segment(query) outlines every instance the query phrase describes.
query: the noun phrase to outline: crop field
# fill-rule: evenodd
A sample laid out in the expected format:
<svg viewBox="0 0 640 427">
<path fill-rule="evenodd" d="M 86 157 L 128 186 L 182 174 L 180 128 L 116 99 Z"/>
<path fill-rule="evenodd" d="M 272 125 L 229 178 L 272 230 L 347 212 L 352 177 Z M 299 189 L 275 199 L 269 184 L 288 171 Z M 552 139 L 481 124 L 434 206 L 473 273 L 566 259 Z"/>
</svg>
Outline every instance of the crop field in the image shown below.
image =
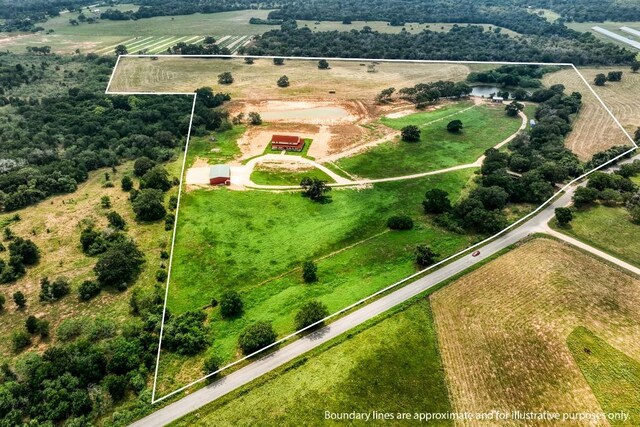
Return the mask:
<svg viewBox="0 0 640 427">
<path fill-rule="evenodd" d="M 206 36 L 214 36 L 222 47 L 226 46 L 233 51 L 250 41 L 251 36 L 269 30 L 266 26 L 248 24 L 251 17 L 266 18 L 269 10 L 248 10 L 207 14 L 200 14 L 158 17 L 137 20 L 133 26 L 130 21 L 99 20 L 94 24 L 82 23 L 76 26 L 69 24 L 69 19 L 76 18 L 68 13 L 49 20 L 42 25 L 46 31 L 33 34 L 0 34 L 0 48 L 24 52 L 26 46 L 37 46 L 50 45 L 55 53 L 70 53 L 79 48 L 82 52 L 95 52 L 101 54 L 112 54 L 115 47 L 119 44 L 125 44 L 131 53 L 142 51 L 149 53 L 160 53 L 179 42 L 194 43 L 202 40 Z M 118 10 L 135 10 L 138 6 L 128 5 L 119 5 Z M 93 14 L 85 12 L 88 18 Z"/>
<path fill-rule="evenodd" d="M 222 320 L 218 309 L 207 308 L 214 342 L 211 351 L 228 361 L 237 358 L 237 338 L 242 329 L 258 320 L 270 320 L 279 336 L 295 331 L 293 319 L 298 308 L 306 302 L 315 299 L 324 303 L 332 313 L 391 284 L 416 271 L 413 250 L 418 243 L 427 243 L 443 258 L 469 245 L 479 237 L 454 234 L 437 227 L 422 212 L 421 202 L 427 189 L 437 187 L 449 192 L 454 201 L 471 183 L 472 169 L 410 181 L 379 184 L 370 189 L 333 191 L 331 204 L 316 204 L 296 193 L 281 193 L 219 190 L 215 191 L 197 190 L 182 195 L 167 308 L 174 314 L 208 306 L 212 298 L 219 298 L 224 291 L 232 289 L 239 292 L 244 302 L 244 313 L 241 318 Z M 157 388 L 162 395 L 200 377 L 203 355 L 189 358 L 163 351 Z M 399 232 L 387 231 L 386 218 L 397 213 L 411 216 L 416 224 L 413 230 Z M 318 282 L 305 285 L 299 268 L 306 259 L 315 259 L 318 266 Z"/>
<path fill-rule="evenodd" d="M 381 412 L 446 412 L 451 411 L 428 300 L 424 299 L 376 320 L 371 324 L 311 353 L 200 409 L 197 415 L 192 414 L 176 422 L 175 426 L 248 426 L 317 425 L 326 424 L 323 411 L 342 412 L 369 412 L 374 409 Z M 428 425 L 446 426 L 453 425 L 449 422 L 433 423 Z"/>
<path fill-rule="evenodd" d="M 346 171 L 357 176 L 376 178 L 391 176 L 399 176 L 431 170 L 442 169 L 458 165 L 474 163 L 488 149 L 495 146 L 518 131 L 522 122 L 520 117 L 510 117 L 505 114 L 503 106 L 477 105 L 465 101 L 448 105 L 431 112 L 413 114 L 400 118 L 391 118 L 383 117 L 379 122 L 397 131 L 408 125 L 417 125 L 421 130 L 420 142 L 412 143 L 402 142 L 399 137 L 392 141 L 386 142 L 357 155 L 340 159 L 336 164 Z M 461 132 L 453 133 L 447 131 L 446 126 L 449 120 L 460 119 L 465 126 Z"/>
<path fill-rule="evenodd" d="M 171 233 L 165 231 L 162 223 L 139 224 L 135 221 L 127 193 L 122 191 L 118 186 L 111 188 L 102 187 L 105 181 L 104 171 L 90 173 L 89 179 L 73 194 L 52 197 L 37 205 L 20 210 L 20 221 L 12 221 L 13 214 L 3 214 L 0 219 L 3 228 L 8 226 L 16 235 L 32 239 L 45 255 L 37 266 L 27 270 L 27 275 L 11 285 L 3 286 L 0 292 L 8 299 L 4 312 L 0 313 L 0 361 L 12 356 L 10 332 L 22 328 L 28 314 L 15 310 L 14 303 L 9 303 L 11 294 L 19 290 L 25 294 L 30 313 L 34 313 L 51 321 L 52 339 L 40 342 L 36 340 L 34 350 L 44 350 L 47 345 L 57 340 L 56 329 L 65 319 L 81 319 L 86 329 L 91 329 L 94 318 L 115 328 L 116 324 L 129 318 L 129 293 L 105 291 L 89 303 L 78 301 L 77 288 L 82 281 L 91 277 L 96 258 L 83 255 L 80 245 L 80 234 L 83 227 L 90 222 L 101 228 L 107 225 L 105 214 L 112 209 L 121 214 L 129 225 L 127 231 L 145 254 L 146 263 L 135 287 L 141 291 L 150 291 L 156 283 L 155 273 L 160 261 L 160 251 L 167 249 Z M 39 301 L 40 279 L 47 276 L 52 280 L 61 276 L 71 281 L 72 294 L 54 304 L 47 304 Z M 109 171 L 111 180 L 118 183 L 123 175 L 132 175 L 132 163 L 119 166 L 116 173 Z M 100 207 L 101 196 L 110 196 L 112 208 L 104 209 Z M 179 161 L 166 165 L 171 173 L 179 173 Z"/>
<path fill-rule="evenodd" d="M 569 338 L 578 327 L 587 328 L 610 346 L 636 360 L 640 360 L 640 280 L 574 248 L 551 239 L 534 239 L 467 275 L 432 295 L 431 300 L 439 345 L 454 411 L 487 412 L 492 410 L 505 411 L 598 412 L 609 409 L 603 402 L 616 399 L 611 388 L 596 387 L 585 379 L 585 365 L 574 358 L 576 346 Z M 637 418 L 627 425 L 638 425 Z"/>
<path fill-rule="evenodd" d="M 629 145 L 630 142 L 592 93 L 586 89 L 584 83 L 573 70 L 562 70 L 557 72 L 546 75 L 543 80 L 545 85 L 562 84 L 566 86 L 568 92 L 577 91 L 583 94 L 583 107 L 573 125 L 573 130 L 566 141 L 567 147 L 576 153 L 581 160 L 588 160 L 594 154 L 616 145 Z M 592 87 L 628 132 L 633 133 L 640 122 L 640 73 L 632 73 L 626 68 L 621 82 L 609 82 L 603 87 Z M 596 74 L 620 69 L 611 69 L 585 68 L 579 70 L 591 85 Z"/>
<path fill-rule="evenodd" d="M 629 263 L 640 267 L 640 243 L 637 238 L 640 232 L 640 226 L 631 222 L 631 218 L 627 210 L 622 207 L 610 207 L 600 205 L 574 212 L 574 217 L 569 227 L 557 228 L 556 230 L 571 236 L 590 245 L 613 255 Z"/>
</svg>

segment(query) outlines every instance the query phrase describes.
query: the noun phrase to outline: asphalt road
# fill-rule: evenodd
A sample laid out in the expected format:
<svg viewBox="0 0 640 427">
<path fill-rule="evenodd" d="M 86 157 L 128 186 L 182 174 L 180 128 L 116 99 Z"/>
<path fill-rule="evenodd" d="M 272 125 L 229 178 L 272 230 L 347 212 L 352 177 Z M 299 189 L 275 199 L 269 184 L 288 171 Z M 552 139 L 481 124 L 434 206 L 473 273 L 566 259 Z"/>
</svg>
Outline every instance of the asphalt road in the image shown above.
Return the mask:
<svg viewBox="0 0 640 427">
<path fill-rule="evenodd" d="M 337 320 L 320 330 L 282 347 L 278 350 L 226 376 L 215 382 L 184 397 L 132 424 L 134 426 L 162 426 L 198 409 L 207 404 L 263 375 L 326 342 L 423 292 L 479 263 L 533 233 L 545 231 L 547 222 L 553 217 L 555 208 L 569 205 L 573 191 L 568 191 L 528 221 L 482 247 L 480 256 L 474 257 L 467 255 L 442 267 L 437 270 L 366 305 Z"/>
</svg>

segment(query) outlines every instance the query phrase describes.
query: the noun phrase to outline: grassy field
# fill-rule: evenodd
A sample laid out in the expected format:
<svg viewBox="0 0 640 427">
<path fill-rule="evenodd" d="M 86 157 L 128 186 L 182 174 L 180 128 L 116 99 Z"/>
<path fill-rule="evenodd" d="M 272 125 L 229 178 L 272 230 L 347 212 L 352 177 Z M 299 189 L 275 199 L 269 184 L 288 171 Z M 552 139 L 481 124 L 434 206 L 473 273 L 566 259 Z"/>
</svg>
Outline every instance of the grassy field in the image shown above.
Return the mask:
<svg viewBox="0 0 640 427">
<path fill-rule="evenodd" d="M 266 18 L 270 10 L 246 10 L 208 14 L 197 14 L 147 18 L 135 21 L 121 21 L 99 20 L 94 24 L 83 23 L 77 26 L 70 25 L 69 19 L 75 18 L 77 14 L 66 14 L 53 18 L 42 24 L 46 31 L 34 34 L 0 34 L 0 48 L 23 52 L 26 46 L 49 45 L 54 51 L 62 53 L 71 53 L 77 48 L 84 52 L 93 51 L 111 54 L 115 45 L 125 42 L 131 52 L 137 52 L 133 44 L 146 40 L 160 42 L 164 40 L 170 42 L 171 37 L 175 42 L 198 36 L 201 38 L 209 35 L 219 38 L 226 36 L 250 36 L 270 30 L 267 26 L 249 25 L 250 17 Z M 124 4 L 117 7 L 122 10 L 135 10 L 138 6 Z M 94 14 L 84 12 L 89 18 Z M 47 30 L 54 32 L 46 34 Z"/>
<path fill-rule="evenodd" d="M 636 424 L 640 418 L 640 362 L 626 355 L 621 351 L 613 347 L 585 328 L 579 327 L 569 335 L 567 342 L 575 360 L 604 412 L 612 413 L 617 412 L 627 412 L 630 418 L 627 422 L 617 420 L 610 421 L 611 426 L 627 426 Z"/>
<path fill-rule="evenodd" d="M 572 70 L 567 69 L 546 75 L 543 80 L 545 85 L 562 84 L 567 88 L 567 94 L 576 91 L 583 95 L 583 106 L 573 125 L 573 130 L 566 140 L 566 146 L 578 155 L 581 160 L 588 160 L 595 153 L 616 145 L 629 145 L 630 141 L 624 134 L 581 79 L 579 75 Z M 626 68 L 587 68 L 579 70 L 628 132 L 633 133 L 640 122 L 640 73 L 633 74 Z M 615 70 L 624 70 L 623 82 L 613 83 L 608 83 L 603 87 L 597 87 L 592 84 L 596 74 Z"/>
<path fill-rule="evenodd" d="M 435 226 L 423 215 L 421 202 L 427 188 L 437 187 L 447 190 L 455 200 L 472 178 L 473 171 L 462 171 L 411 181 L 380 184 L 368 190 L 339 190 L 332 192 L 333 203 L 317 204 L 303 198 L 297 193 L 238 192 L 223 190 L 189 192 L 182 197 L 168 304 L 172 314 L 206 306 L 213 297 L 219 298 L 226 289 L 237 289 L 244 300 L 245 314 L 236 320 L 222 320 L 217 310 L 208 309 L 215 340 L 211 350 L 227 360 L 237 357 L 237 336 L 244 327 L 258 320 L 271 320 L 280 337 L 294 330 L 294 316 L 300 306 L 311 299 L 317 299 L 326 304 L 330 312 L 334 312 L 416 271 L 413 250 L 418 243 L 427 243 L 443 257 L 464 248 L 479 237 L 453 234 Z M 164 352 L 161 360 L 159 385 L 162 391 L 170 391 L 197 378 L 200 374 L 202 356 L 190 359 Z M 400 213 L 411 215 L 416 223 L 414 230 L 403 232 L 388 232 L 385 224 L 388 217 Z M 310 285 L 303 282 L 299 268 L 305 259 L 316 259 L 319 281 Z"/>
<path fill-rule="evenodd" d="M 221 426 L 244 426 L 321 425 L 330 424 L 324 418 L 324 411 L 341 412 L 369 412 L 373 411 L 397 413 L 434 412 L 446 412 L 451 411 L 428 300 L 423 299 L 405 308 L 378 319 L 371 325 L 320 348 L 211 404 L 173 424 L 177 426 L 202 426 L 215 424 Z M 428 425 L 446 426 L 452 423 L 442 422 Z M 370 422 L 366 425 L 378 425 L 382 422 Z"/>
<path fill-rule="evenodd" d="M 640 356 L 640 281 L 601 261 L 555 240 L 535 239 L 489 263 L 433 294 L 431 301 L 441 354 L 454 411 L 483 412 L 494 410 L 505 411 L 600 412 L 600 404 L 573 358 L 566 339 L 578 326 L 586 327 L 612 346 L 624 350 L 627 355 L 637 360 Z M 634 420 L 631 425 L 637 425 L 640 420 Z"/>
<path fill-rule="evenodd" d="M 608 207 L 600 205 L 594 207 L 574 212 L 574 218 L 568 228 L 553 227 L 557 230 L 613 255 L 629 263 L 640 267 L 640 242 L 637 238 L 640 229 L 639 225 L 632 223 L 628 212 L 623 207 Z"/>
<path fill-rule="evenodd" d="M 331 70 L 318 70 L 317 61 L 295 60 L 286 61 L 282 66 L 273 65 L 273 61 L 266 59 L 257 59 L 253 65 L 246 65 L 242 59 L 222 60 L 218 59 L 178 58 L 161 58 L 157 60 L 129 57 L 121 60 L 110 88 L 115 91 L 165 91 L 188 92 L 203 86 L 209 86 L 230 93 L 233 99 L 289 100 L 296 96 L 304 99 L 327 98 L 330 90 L 335 90 L 336 94 L 331 95 L 331 99 L 373 99 L 381 90 L 392 85 L 397 88 L 412 86 L 416 84 L 438 80 L 448 80 L 457 81 L 464 80 L 469 72 L 469 67 L 463 64 L 413 64 L 379 63 L 376 73 L 369 73 L 366 66 L 354 61 L 331 61 Z M 232 72 L 234 79 L 234 83 L 223 88 L 218 84 L 216 76 L 225 71 Z M 283 75 L 287 75 L 291 85 L 286 88 L 279 88 L 275 82 Z"/>
<path fill-rule="evenodd" d="M 399 130 L 408 125 L 415 125 L 421 128 L 421 141 L 416 143 L 409 143 L 398 140 L 381 144 L 361 154 L 338 160 L 337 165 L 348 172 L 358 176 L 374 178 L 405 175 L 473 163 L 488 149 L 496 145 L 517 131 L 521 124 L 521 118 L 507 117 L 502 106 L 482 105 L 468 109 L 472 104 L 467 101 L 446 106 L 433 112 L 418 113 L 395 119 L 383 118 L 380 122 L 391 128 Z M 463 131 L 458 133 L 447 132 L 446 124 L 453 119 L 460 119 L 464 125 Z"/>
<path fill-rule="evenodd" d="M 236 141 L 247 129 L 243 126 L 234 126 L 231 130 L 220 132 L 210 133 L 203 136 L 191 136 L 187 157 L 186 167 L 192 167 L 196 161 L 201 160 L 208 162 L 208 164 L 227 163 L 237 158 L 241 153 Z M 211 140 L 215 137 L 215 141 Z"/>
<path fill-rule="evenodd" d="M 309 168 L 294 170 L 274 167 L 263 165 L 257 165 L 254 169 L 250 178 L 255 184 L 268 185 L 298 185 L 303 177 L 309 177 L 321 179 L 329 183 L 336 182 L 324 172 L 316 168 Z"/>
<path fill-rule="evenodd" d="M 100 229 L 107 225 L 106 213 L 113 210 L 121 214 L 128 223 L 127 234 L 134 238 L 145 255 L 146 264 L 134 288 L 150 291 L 156 283 L 155 274 L 160 265 L 160 251 L 167 249 L 171 233 L 164 231 L 164 222 L 148 224 L 137 224 L 128 198 L 129 194 L 120 189 L 119 182 L 124 174 L 132 175 L 132 163 L 119 166 L 117 173 L 113 173 L 110 169 L 91 173 L 89 180 L 79 186 L 74 194 L 52 197 L 32 207 L 28 207 L 20 211 L 20 222 L 11 222 L 14 213 L 0 215 L 0 224 L 8 224 L 15 234 L 33 240 L 43 252 L 39 265 L 27 270 L 27 275 L 15 283 L 2 287 L 0 291 L 7 299 L 6 309 L 0 313 L 0 361 L 12 356 L 10 335 L 13 330 L 23 329 L 26 316 L 34 314 L 51 322 L 52 338 L 45 342 L 37 342 L 33 349 L 42 351 L 51 343 L 56 343 L 56 328 L 64 319 L 81 318 L 87 325 L 96 317 L 104 318 L 116 325 L 130 318 L 128 301 L 131 292 L 104 292 L 89 302 L 78 301 L 77 288 L 82 281 L 93 277 L 93 268 L 97 258 L 88 257 L 82 253 L 80 245 L 80 233 L 86 221 L 93 221 Z M 52 279 L 62 276 L 67 277 L 72 285 L 72 293 L 52 305 L 39 302 L 40 279 L 46 276 Z M 27 297 L 27 310 L 17 311 L 9 295 L 19 290 Z M 103 188 L 105 171 L 108 171 L 116 186 L 112 188 Z M 112 209 L 100 208 L 101 196 L 110 196 Z M 180 161 L 169 164 L 169 170 L 174 174 L 178 174 Z"/>
</svg>

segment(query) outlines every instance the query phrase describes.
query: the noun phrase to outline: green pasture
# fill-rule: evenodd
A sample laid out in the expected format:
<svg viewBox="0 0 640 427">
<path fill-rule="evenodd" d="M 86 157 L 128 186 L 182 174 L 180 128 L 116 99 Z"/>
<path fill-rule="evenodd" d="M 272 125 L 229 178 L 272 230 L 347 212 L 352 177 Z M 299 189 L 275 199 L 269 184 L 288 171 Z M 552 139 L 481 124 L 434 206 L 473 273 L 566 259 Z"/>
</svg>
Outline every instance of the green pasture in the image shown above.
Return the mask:
<svg viewBox="0 0 640 427">
<path fill-rule="evenodd" d="M 417 125 L 421 130 L 421 141 L 413 143 L 397 140 L 384 143 L 356 156 L 341 159 L 335 163 L 348 172 L 361 177 L 378 178 L 407 175 L 441 169 L 474 162 L 488 149 L 498 144 L 517 131 L 521 124 L 521 119 L 507 116 L 503 107 L 482 105 L 463 111 L 471 105 L 468 101 L 449 105 L 434 111 L 417 113 L 400 118 L 382 118 L 380 123 L 397 130 L 409 125 Z M 457 119 L 463 121 L 464 129 L 458 133 L 448 132 L 446 128 L 448 122 Z"/>
<path fill-rule="evenodd" d="M 279 169 L 268 167 L 261 167 L 257 166 L 252 173 L 250 178 L 255 184 L 264 185 L 298 185 L 304 177 L 316 178 L 331 183 L 336 182 L 324 172 L 316 168 L 308 170 L 299 171 L 284 169 Z"/>
<path fill-rule="evenodd" d="M 324 411 L 341 412 L 436 412 L 448 412 L 452 410 L 448 395 L 444 372 L 437 345 L 436 333 L 428 300 L 424 299 L 376 320 L 371 324 L 317 349 L 308 354 L 232 393 L 175 422 L 176 426 L 240 426 L 325 425 Z M 428 425 L 447 426 L 452 422 L 434 423 Z M 379 425 L 373 421 L 366 425 Z"/>
</svg>

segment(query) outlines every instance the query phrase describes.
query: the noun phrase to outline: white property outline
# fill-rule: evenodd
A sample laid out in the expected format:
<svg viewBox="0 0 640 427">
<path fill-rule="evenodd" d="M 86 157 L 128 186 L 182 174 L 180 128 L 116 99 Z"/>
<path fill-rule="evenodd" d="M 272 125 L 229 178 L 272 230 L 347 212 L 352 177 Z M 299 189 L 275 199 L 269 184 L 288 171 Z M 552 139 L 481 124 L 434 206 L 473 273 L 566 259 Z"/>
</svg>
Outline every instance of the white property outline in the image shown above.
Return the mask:
<svg viewBox="0 0 640 427">
<path fill-rule="evenodd" d="M 181 95 L 194 96 L 185 147 L 181 172 L 171 245 L 167 279 L 165 289 L 164 301 L 152 393 L 151 404 L 155 404 L 179 393 L 227 369 L 250 359 L 295 337 L 308 330 L 371 300 L 380 295 L 483 245 L 516 227 L 534 216 L 571 186 L 594 172 L 604 168 L 638 149 L 638 145 L 573 63 L 510 62 L 500 61 L 461 61 L 382 59 L 360 58 L 293 57 L 289 56 L 219 55 L 178 55 L 129 54 L 118 56 L 104 94 L 113 95 Z M 282 58 L 286 60 L 300 60 L 311 61 L 323 59 L 332 61 L 355 62 L 417 63 L 468 64 L 527 65 L 569 67 L 573 69 L 631 143 L 632 147 L 614 158 L 570 181 L 534 210 L 497 233 L 454 254 L 434 264 L 384 288 L 302 329 L 296 331 L 257 351 L 247 355 L 161 397 L 156 399 L 156 390 L 169 287 L 183 181 L 193 118 L 197 97 L 196 92 L 143 92 L 137 91 L 129 92 L 113 91 L 109 90 L 121 57 L 146 58 L 156 57 L 181 58 L 204 58 L 239 59 L 249 57 L 256 59 L 267 59 Z"/>
</svg>

